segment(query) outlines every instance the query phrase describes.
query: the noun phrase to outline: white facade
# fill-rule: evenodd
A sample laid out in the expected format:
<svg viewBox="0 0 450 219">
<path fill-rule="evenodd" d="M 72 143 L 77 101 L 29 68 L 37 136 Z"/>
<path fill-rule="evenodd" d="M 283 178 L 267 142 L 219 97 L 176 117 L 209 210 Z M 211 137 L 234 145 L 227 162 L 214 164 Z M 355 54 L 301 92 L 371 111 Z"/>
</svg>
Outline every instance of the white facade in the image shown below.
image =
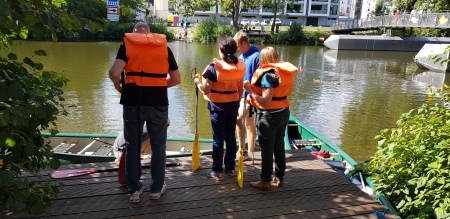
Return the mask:
<svg viewBox="0 0 450 219">
<path fill-rule="evenodd" d="M 361 18 L 367 18 L 374 15 L 373 14 L 373 13 L 375 9 L 375 6 L 377 2 L 377 0 L 363 0 L 362 3 Z"/>
<path fill-rule="evenodd" d="M 339 18 L 339 8 L 340 0 L 301 0 L 291 4 L 286 4 L 284 8 L 278 12 L 277 17 L 281 19 L 283 25 L 289 25 L 291 21 L 303 24 L 303 25 L 320 26 L 329 26 Z M 195 12 L 193 16 L 186 18 L 193 23 L 200 22 L 203 20 L 214 16 L 220 20 L 229 23 L 232 19 L 230 14 L 227 16 L 223 16 L 219 6 L 213 6 L 204 10 Z M 244 18 L 250 19 L 255 18 L 259 20 L 268 19 L 273 19 L 273 13 L 271 8 L 263 7 L 259 7 L 257 8 L 242 8 L 239 19 L 240 20 Z M 155 0 L 155 16 L 166 19 L 171 15 L 169 5 L 167 0 Z M 172 7 L 177 7 L 177 5 L 173 5 Z M 185 19 L 180 16 L 180 19 Z"/>
</svg>

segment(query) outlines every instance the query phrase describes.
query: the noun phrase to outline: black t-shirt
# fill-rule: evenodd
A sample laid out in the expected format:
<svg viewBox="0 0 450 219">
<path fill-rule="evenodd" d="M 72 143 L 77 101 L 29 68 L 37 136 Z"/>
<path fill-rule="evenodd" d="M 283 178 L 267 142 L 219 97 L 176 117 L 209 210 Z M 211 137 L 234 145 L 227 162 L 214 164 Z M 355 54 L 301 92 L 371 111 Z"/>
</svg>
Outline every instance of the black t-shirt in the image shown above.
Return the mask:
<svg viewBox="0 0 450 219">
<path fill-rule="evenodd" d="M 159 87 L 151 86 L 137 86 L 133 83 L 134 84 L 130 84 L 122 85 L 123 87 L 120 103 L 121 104 L 129 106 L 168 106 L 168 100 L 167 87 L 163 86 Z M 173 71 L 178 69 L 177 63 L 170 48 L 168 46 L 168 54 L 169 70 Z M 123 43 L 117 52 L 116 59 L 120 59 L 126 62 L 128 61 L 126 54 L 126 49 Z"/>
</svg>

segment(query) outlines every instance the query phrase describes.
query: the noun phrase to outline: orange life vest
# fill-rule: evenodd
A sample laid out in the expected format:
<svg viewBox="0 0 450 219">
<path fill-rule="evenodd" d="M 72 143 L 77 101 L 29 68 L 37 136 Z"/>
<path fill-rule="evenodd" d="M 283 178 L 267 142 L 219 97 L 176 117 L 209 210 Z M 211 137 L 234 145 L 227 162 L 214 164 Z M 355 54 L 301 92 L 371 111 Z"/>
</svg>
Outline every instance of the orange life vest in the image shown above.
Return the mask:
<svg viewBox="0 0 450 219">
<path fill-rule="evenodd" d="M 298 71 L 297 67 L 288 62 L 282 62 L 278 63 L 271 63 L 263 65 L 262 68 L 257 69 L 253 75 L 251 82 L 251 89 L 257 93 L 258 95 L 262 95 L 262 89 L 255 85 L 268 70 L 274 69 L 279 78 L 279 87 L 274 88 L 272 100 L 268 106 L 263 106 L 259 103 L 253 98 L 251 98 L 251 104 L 255 107 L 259 109 L 276 109 L 287 108 L 290 104 L 289 99 L 286 97 L 292 92 L 295 80 L 295 75 Z"/>
<path fill-rule="evenodd" d="M 204 98 L 209 101 L 218 103 L 231 102 L 241 100 L 237 89 L 242 85 L 242 81 L 245 75 L 246 67 L 245 63 L 239 59 L 238 63 L 234 65 L 221 60 L 212 60 L 215 65 L 217 76 L 217 81 L 212 84 L 211 91 L 208 95 L 204 95 Z M 204 69 L 203 75 L 209 67 L 209 65 Z M 203 78 L 201 83 L 205 84 L 206 79 Z"/>
<path fill-rule="evenodd" d="M 126 71 L 125 84 L 135 83 L 138 86 L 167 86 L 167 76 L 169 69 L 167 41 L 165 35 L 157 34 L 125 33 L 124 41 L 126 49 L 126 54 L 128 61 L 125 69 Z"/>
</svg>

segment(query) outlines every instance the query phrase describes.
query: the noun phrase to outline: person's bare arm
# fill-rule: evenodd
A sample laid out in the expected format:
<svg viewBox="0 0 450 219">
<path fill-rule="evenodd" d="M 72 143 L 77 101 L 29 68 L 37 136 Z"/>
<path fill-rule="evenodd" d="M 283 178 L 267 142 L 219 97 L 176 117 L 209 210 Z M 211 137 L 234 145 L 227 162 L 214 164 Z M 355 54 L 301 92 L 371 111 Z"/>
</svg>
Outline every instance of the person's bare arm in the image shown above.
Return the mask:
<svg viewBox="0 0 450 219">
<path fill-rule="evenodd" d="M 176 70 L 169 70 L 169 72 L 168 72 L 170 77 L 167 78 L 167 87 L 170 87 L 178 85 L 181 83 L 181 76 L 179 71 L 178 69 Z"/>
<path fill-rule="evenodd" d="M 125 68 L 126 64 L 126 62 L 120 59 L 116 59 L 112 65 L 109 71 L 109 77 L 114 84 L 115 88 L 121 93 L 122 92 L 121 81 L 121 74 Z"/>
<path fill-rule="evenodd" d="M 260 95 L 253 91 L 248 83 L 246 83 L 245 85 L 244 83 L 244 88 L 257 102 L 263 106 L 267 106 L 271 103 L 273 95 L 274 88 L 262 88 L 262 94 Z"/>
<path fill-rule="evenodd" d="M 243 93 L 243 89 L 244 91 L 243 86 L 243 82 L 244 84 L 243 80 L 243 79 L 239 81 L 239 85 L 238 89 L 239 97 L 242 97 Z"/>
<path fill-rule="evenodd" d="M 213 82 L 208 79 L 206 79 L 206 81 L 204 85 L 199 82 L 201 81 L 197 78 L 195 78 L 194 81 L 195 84 L 198 88 L 204 95 L 208 95 L 211 91 L 211 88 L 214 82 Z"/>
</svg>

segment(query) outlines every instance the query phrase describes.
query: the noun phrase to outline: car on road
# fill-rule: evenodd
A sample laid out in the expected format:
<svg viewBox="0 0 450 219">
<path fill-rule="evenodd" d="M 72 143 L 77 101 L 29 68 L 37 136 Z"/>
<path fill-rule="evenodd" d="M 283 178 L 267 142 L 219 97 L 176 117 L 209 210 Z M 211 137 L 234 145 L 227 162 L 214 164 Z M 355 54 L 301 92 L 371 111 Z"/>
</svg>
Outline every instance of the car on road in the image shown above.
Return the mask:
<svg viewBox="0 0 450 219">
<path fill-rule="evenodd" d="M 250 20 L 248 19 L 242 19 L 240 23 L 242 25 L 250 25 Z"/>
<path fill-rule="evenodd" d="M 281 25 L 282 23 L 280 19 L 278 18 L 276 18 L 275 23 L 275 25 Z M 272 18 L 270 22 L 270 24 L 272 24 L 274 19 Z"/>
<path fill-rule="evenodd" d="M 261 25 L 271 25 L 271 21 L 267 19 L 263 19 L 261 22 Z"/>
<path fill-rule="evenodd" d="M 250 23 L 250 25 L 255 26 L 259 26 L 260 25 L 260 21 L 257 19 L 252 19 Z"/>
</svg>

